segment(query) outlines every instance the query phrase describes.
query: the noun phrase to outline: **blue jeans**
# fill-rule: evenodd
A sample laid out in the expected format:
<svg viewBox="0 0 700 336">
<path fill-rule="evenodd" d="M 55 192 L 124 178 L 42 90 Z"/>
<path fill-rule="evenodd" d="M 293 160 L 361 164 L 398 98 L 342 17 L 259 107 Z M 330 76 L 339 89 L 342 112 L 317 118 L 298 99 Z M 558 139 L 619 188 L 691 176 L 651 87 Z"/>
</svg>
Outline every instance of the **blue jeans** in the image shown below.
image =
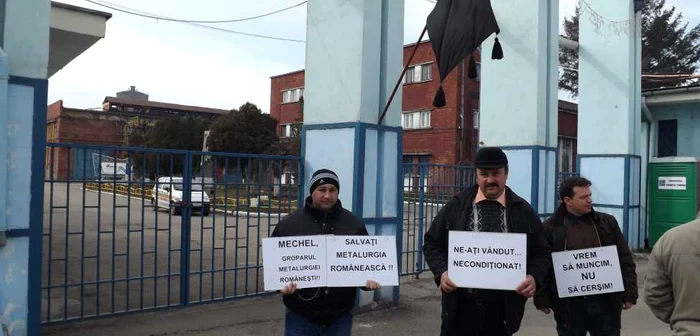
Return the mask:
<svg viewBox="0 0 700 336">
<path fill-rule="evenodd" d="M 353 316 L 349 313 L 342 316 L 329 325 L 319 325 L 311 321 L 305 317 L 297 313 L 287 309 L 285 315 L 285 336 L 351 336 L 352 320 Z"/>
</svg>

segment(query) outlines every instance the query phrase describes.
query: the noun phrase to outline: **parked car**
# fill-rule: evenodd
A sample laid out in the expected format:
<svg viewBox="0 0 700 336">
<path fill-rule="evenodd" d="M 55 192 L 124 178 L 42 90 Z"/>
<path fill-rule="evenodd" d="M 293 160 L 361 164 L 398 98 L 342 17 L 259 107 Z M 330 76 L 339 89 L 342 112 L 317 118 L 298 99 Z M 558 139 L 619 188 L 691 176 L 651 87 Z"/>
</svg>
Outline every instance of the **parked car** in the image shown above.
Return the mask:
<svg viewBox="0 0 700 336">
<path fill-rule="evenodd" d="M 154 187 L 152 195 L 151 202 L 154 211 L 158 211 L 161 207 L 167 209 L 174 215 L 181 215 L 184 206 L 183 187 L 183 178 L 179 177 L 159 177 Z M 200 212 L 204 216 L 210 215 L 210 200 L 206 192 L 203 191 L 201 185 L 192 183 L 190 198 L 191 208 L 193 212 Z"/>
</svg>

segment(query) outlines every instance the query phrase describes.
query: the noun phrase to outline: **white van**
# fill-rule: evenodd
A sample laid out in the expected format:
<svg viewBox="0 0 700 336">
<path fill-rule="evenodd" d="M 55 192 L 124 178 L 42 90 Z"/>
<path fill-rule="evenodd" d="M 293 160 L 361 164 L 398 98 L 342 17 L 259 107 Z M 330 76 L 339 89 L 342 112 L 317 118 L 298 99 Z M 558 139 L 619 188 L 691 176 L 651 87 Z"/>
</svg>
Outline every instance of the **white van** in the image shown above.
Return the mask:
<svg viewBox="0 0 700 336">
<path fill-rule="evenodd" d="M 152 195 L 151 202 L 154 211 L 158 211 L 161 207 L 167 209 L 174 215 L 181 215 L 183 206 L 183 177 L 159 177 L 154 187 Z M 193 183 L 191 186 L 191 193 L 190 200 L 193 212 L 201 212 L 203 216 L 208 216 L 210 212 L 210 200 L 207 194 L 202 189 L 201 185 Z"/>
</svg>

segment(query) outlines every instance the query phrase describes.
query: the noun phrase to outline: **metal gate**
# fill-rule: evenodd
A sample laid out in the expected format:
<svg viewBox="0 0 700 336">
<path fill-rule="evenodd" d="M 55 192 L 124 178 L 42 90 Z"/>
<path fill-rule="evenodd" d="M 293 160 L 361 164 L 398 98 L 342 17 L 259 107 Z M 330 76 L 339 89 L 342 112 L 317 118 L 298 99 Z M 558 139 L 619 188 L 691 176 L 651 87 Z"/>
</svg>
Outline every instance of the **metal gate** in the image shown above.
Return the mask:
<svg viewBox="0 0 700 336">
<path fill-rule="evenodd" d="M 100 316 L 251 296 L 263 293 L 261 238 L 267 237 L 278 221 L 300 204 L 299 178 L 303 176 L 301 160 L 297 157 L 213 153 L 189 151 L 59 144 L 48 144 L 46 152 L 42 276 L 42 324 L 48 324 Z"/>
<path fill-rule="evenodd" d="M 439 211 L 454 195 L 463 189 L 476 183 L 476 178 L 473 166 L 464 166 L 425 164 L 403 164 L 404 179 L 403 188 L 403 199 L 404 213 L 401 276 L 413 275 L 417 276 L 428 269 L 423 256 L 423 242 L 424 234 Z M 555 195 L 558 195 L 558 189 L 561 182 L 566 178 L 579 176 L 579 172 L 564 172 L 557 174 L 557 181 Z M 555 196 L 556 206 L 561 201 Z M 553 214 L 540 214 L 545 218 Z"/>
<path fill-rule="evenodd" d="M 474 184 L 475 180 L 474 170 L 472 166 L 462 166 L 431 164 L 420 163 L 422 164 L 403 164 L 404 181 L 403 186 L 403 237 L 401 275 L 418 275 L 427 269 L 423 256 L 423 236 L 440 209 L 458 192 L 465 188 Z"/>
<path fill-rule="evenodd" d="M 232 154 L 141 148 L 109 147 L 69 144 L 48 144 L 46 151 L 42 276 L 42 324 L 50 324 L 101 316 L 252 296 L 264 293 L 261 254 L 261 238 L 267 237 L 278 221 L 302 203 L 302 160 L 298 157 Z M 418 275 L 428 269 L 423 257 L 423 236 L 440 209 L 455 193 L 476 182 L 473 166 L 422 164 L 403 164 L 403 212 L 401 276 Z"/>
</svg>

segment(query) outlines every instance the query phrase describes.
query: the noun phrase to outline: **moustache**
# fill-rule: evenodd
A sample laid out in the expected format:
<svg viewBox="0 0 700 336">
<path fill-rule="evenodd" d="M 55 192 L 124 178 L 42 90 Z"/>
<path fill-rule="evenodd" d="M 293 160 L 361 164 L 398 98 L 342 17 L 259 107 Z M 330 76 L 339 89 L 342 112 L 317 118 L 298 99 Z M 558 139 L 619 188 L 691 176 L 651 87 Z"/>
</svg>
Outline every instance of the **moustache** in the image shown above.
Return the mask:
<svg viewBox="0 0 700 336">
<path fill-rule="evenodd" d="M 498 184 L 487 184 L 487 187 L 498 187 Z"/>
</svg>

